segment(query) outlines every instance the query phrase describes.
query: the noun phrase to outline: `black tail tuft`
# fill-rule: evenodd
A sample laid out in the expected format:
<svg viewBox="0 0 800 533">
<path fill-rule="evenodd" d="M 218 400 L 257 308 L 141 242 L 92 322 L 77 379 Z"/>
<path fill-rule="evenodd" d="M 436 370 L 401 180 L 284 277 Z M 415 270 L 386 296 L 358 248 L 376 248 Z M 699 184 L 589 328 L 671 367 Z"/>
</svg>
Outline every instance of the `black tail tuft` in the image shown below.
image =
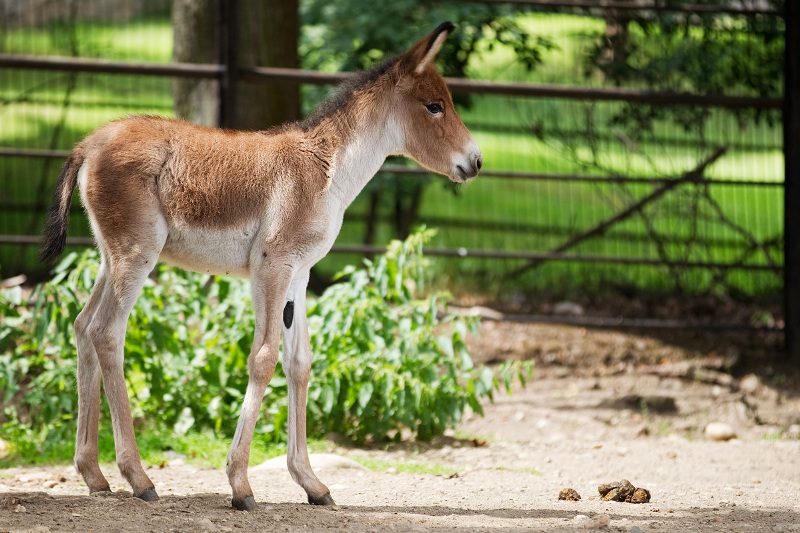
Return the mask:
<svg viewBox="0 0 800 533">
<path fill-rule="evenodd" d="M 49 265 L 55 262 L 61 255 L 66 245 L 67 227 L 66 221 L 62 221 L 58 204 L 53 203 L 50 208 L 43 233 L 43 242 L 39 252 L 40 260 L 44 263 Z"/>
<path fill-rule="evenodd" d="M 54 193 L 53 199 L 43 233 L 43 241 L 40 251 L 40 260 L 46 264 L 52 264 L 61 256 L 66 244 L 68 217 L 72 195 L 77 182 L 77 174 L 84 159 L 74 151 L 63 165 Z"/>
</svg>

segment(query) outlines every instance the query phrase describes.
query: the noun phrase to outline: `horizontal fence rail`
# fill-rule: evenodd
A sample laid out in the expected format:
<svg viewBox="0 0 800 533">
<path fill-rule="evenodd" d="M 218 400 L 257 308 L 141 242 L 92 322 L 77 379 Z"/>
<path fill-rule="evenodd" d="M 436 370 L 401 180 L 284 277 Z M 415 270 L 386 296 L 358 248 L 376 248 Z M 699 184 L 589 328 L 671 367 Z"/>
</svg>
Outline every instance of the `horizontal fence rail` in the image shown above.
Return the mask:
<svg viewBox="0 0 800 533">
<path fill-rule="evenodd" d="M 597 176 L 574 174 L 544 173 L 497 170 L 482 170 L 480 174 L 481 178 L 540 181 L 622 184 L 649 184 L 656 185 L 674 181 L 675 178 L 659 176 Z M 66 159 L 70 152 L 66 150 L 58 150 L 0 147 L 0 156 L 54 159 Z M 738 186 L 783 187 L 783 182 L 752 179 L 730 179 L 708 178 L 703 180 L 704 184 L 711 186 Z M 419 166 L 407 166 L 396 164 L 385 164 L 379 169 L 379 173 L 390 173 L 420 176 L 429 176 L 431 172 Z"/>
<path fill-rule="evenodd" d="M 671 92 L 658 92 L 621 88 L 585 88 L 572 86 L 522 83 L 509 83 L 459 78 L 444 78 L 453 92 L 468 94 L 498 95 L 595 101 L 619 101 L 658 105 L 679 105 L 739 109 L 782 109 L 782 99 L 774 98 L 714 95 L 705 95 Z M 0 54 L 0 67 L 23 69 L 74 72 L 208 78 L 218 78 L 225 73 L 224 65 L 177 63 L 162 64 L 154 63 L 135 63 L 94 59 Z M 337 84 L 349 78 L 354 73 L 327 73 L 309 70 L 271 67 L 255 67 L 237 70 L 239 78 L 246 81 L 269 81 L 286 83 L 328 85 Z"/>
<path fill-rule="evenodd" d="M 719 14 L 749 16 L 760 15 L 781 16 L 782 12 L 762 5 L 735 7 L 737 6 L 694 4 L 659 3 L 648 1 L 640 2 L 636 1 L 604 0 L 467 0 L 476 2 L 492 4 L 511 4 L 523 6 L 554 9 L 565 8 L 592 10 L 637 11 L 652 12 L 671 12 L 691 14 Z M 795 0 L 785 0 L 790 2 Z"/>
<path fill-rule="evenodd" d="M 734 264 L 702 261 L 673 261 L 658 259 L 627 257 L 615 257 L 596 255 L 494 250 L 459 248 L 453 249 L 445 248 L 425 247 L 425 254 L 430 256 L 447 257 L 541 261 L 583 262 L 615 264 L 656 266 L 724 270 L 746 270 L 770 272 L 776 272 L 776 267 L 765 265 Z M 333 246 L 330 252 L 372 256 L 386 252 L 387 246 L 342 244 Z M 34 245 L 42 244 L 40 236 L 0 235 L 0 243 Z M 86 247 L 94 245 L 94 239 L 87 237 L 69 237 L 66 245 Z"/>
</svg>

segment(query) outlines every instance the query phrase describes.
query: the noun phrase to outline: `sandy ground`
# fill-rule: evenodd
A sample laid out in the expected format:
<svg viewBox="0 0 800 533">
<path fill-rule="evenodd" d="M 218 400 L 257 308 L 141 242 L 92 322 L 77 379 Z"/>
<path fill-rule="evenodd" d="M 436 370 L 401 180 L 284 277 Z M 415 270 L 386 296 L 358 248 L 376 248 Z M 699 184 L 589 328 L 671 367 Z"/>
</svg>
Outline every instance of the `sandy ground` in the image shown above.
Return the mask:
<svg viewBox="0 0 800 533">
<path fill-rule="evenodd" d="M 378 449 L 353 448 L 330 441 L 330 455 L 314 457 L 317 473 L 330 488 L 338 506 L 323 509 L 306 504 L 304 493 L 276 461 L 251 468 L 250 478 L 259 507 L 250 513 L 231 510 L 228 482 L 222 469 L 194 467 L 178 455 L 166 465 L 151 465 L 148 470 L 162 499 L 154 504 L 133 499 L 113 464 L 103 467 L 115 493 L 91 497 L 71 466 L 0 470 L 0 531 L 235 531 L 239 530 L 454 531 L 508 530 L 521 531 L 800 531 L 800 393 L 794 373 L 768 357 L 749 358 L 747 346 L 729 337 L 724 345 L 713 339 L 685 342 L 639 334 L 588 331 L 578 328 L 489 324 L 472 348 L 477 359 L 488 361 L 512 357 L 536 359 L 535 380 L 510 396 L 498 395 L 483 417 L 469 416 L 453 435 L 428 444 L 406 443 Z M 597 486 L 624 478 L 652 493 L 651 503 L 637 504 L 600 501 Z M 703 433 L 709 421 L 726 423 L 736 438 L 714 442 Z M 558 493 L 569 486 L 582 495 L 581 501 L 558 501 Z M 382 466 L 367 469 L 351 460 Z"/>
</svg>

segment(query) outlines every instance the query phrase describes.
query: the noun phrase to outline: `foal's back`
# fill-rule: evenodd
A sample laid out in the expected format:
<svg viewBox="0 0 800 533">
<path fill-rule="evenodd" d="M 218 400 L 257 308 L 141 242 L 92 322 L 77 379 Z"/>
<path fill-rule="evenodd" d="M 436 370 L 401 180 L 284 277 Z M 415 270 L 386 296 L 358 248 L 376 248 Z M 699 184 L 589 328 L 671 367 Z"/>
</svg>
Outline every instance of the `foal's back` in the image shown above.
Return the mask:
<svg viewBox="0 0 800 533">
<path fill-rule="evenodd" d="M 308 143 L 303 132 L 297 127 L 288 127 L 266 132 L 245 132 L 207 128 L 183 121 L 144 116 L 137 116 L 113 122 L 96 131 L 81 144 L 86 154 L 95 156 L 82 187 L 86 190 L 89 210 L 114 205 L 136 205 L 157 201 L 160 205 L 163 216 L 171 223 L 222 229 L 239 225 L 261 217 L 269 200 L 278 188 L 292 190 L 294 196 L 320 193 L 325 188 L 327 180 L 324 170 L 301 160 L 303 148 Z"/>
</svg>

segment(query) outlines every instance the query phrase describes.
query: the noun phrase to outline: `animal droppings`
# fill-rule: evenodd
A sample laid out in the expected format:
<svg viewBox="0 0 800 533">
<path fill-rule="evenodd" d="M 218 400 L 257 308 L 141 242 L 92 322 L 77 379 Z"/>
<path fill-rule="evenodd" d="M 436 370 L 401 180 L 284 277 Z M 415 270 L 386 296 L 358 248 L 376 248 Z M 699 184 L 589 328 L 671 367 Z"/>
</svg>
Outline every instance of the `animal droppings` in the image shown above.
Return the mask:
<svg viewBox="0 0 800 533">
<path fill-rule="evenodd" d="M 558 496 L 558 500 L 573 501 L 577 501 L 581 500 L 581 496 L 575 489 L 569 488 L 565 488 L 560 491 Z"/>
<path fill-rule="evenodd" d="M 614 501 L 630 503 L 650 503 L 651 495 L 647 489 L 634 487 L 627 479 L 620 480 L 622 481 L 603 484 L 598 487 L 598 491 L 603 501 Z"/>
<path fill-rule="evenodd" d="M 632 495 L 630 500 L 625 500 L 631 503 L 637 504 L 642 503 L 649 503 L 651 498 L 651 494 L 647 489 L 641 488 L 637 488 Z"/>
</svg>

